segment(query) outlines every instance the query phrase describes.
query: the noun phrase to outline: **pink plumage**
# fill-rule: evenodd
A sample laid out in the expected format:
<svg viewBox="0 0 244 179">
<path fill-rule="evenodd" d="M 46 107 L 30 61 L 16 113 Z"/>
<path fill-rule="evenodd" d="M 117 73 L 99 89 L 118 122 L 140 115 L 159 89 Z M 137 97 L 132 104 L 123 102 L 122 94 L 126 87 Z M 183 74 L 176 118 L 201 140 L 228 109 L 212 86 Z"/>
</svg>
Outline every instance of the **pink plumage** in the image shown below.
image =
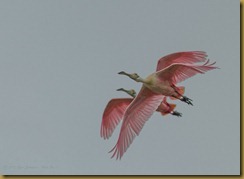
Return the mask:
<svg viewBox="0 0 244 179">
<path fill-rule="evenodd" d="M 102 120 L 101 125 L 100 132 L 100 136 L 105 139 L 109 139 L 111 136 L 116 127 L 122 119 L 125 111 L 126 109 L 133 100 L 133 98 L 114 98 L 116 99 L 111 99 L 107 105 L 104 111 Z M 173 115 L 180 116 L 181 116 L 181 113 L 180 113 L 173 111 L 176 105 L 174 104 L 170 104 L 166 101 L 166 97 L 163 98 L 165 99 L 161 102 L 156 111 L 160 112 L 162 115 L 166 115 L 170 113 Z"/>
<path fill-rule="evenodd" d="M 194 63 L 206 61 L 207 56 L 205 52 L 198 51 L 194 51 L 190 52 L 180 52 L 168 55 L 158 60 L 157 71 L 148 76 L 145 80 L 135 73 L 129 74 L 123 71 L 118 74 L 120 74 L 128 76 L 137 82 L 143 83 L 142 87 L 139 93 L 126 109 L 123 116 L 121 129 L 117 143 L 114 147 L 110 152 L 113 152 L 112 157 L 116 157 L 116 159 L 120 159 L 124 154 L 133 141 L 135 137 L 139 134 L 143 127 L 145 123 L 150 117 L 158 108 L 162 101 L 165 96 L 176 98 L 188 104 L 192 105 L 191 101 L 193 101 L 182 94 L 185 91 L 179 89 L 176 84 L 185 80 L 199 73 L 202 74 L 210 70 L 216 69 L 218 67 L 213 66 L 215 63 L 210 64 L 208 59 L 206 63 L 199 65 L 195 65 Z"/>
<path fill-rule="evenodd" d="M 201 65 L 188 64 L 180 63 L 176 63 L 172 64 L 161 70 L 156 72 L 157 79 L 163 82 L 167 82 L 166 81 L 172 84 L 176 84 L 181 82 L 199 73 L 203 73 L 202 74 L 210 70 L 216 69 L 218 67 L 214 67 L 215 62 L 211 64 L 209 64 L 209 60 L 207 60 L 207 61 L 205 64 Z"/>
<path fill-rule="evenodd" d="M 218 68 L 213 66 L 216 63 L 209 64 L 209 59 L 204 65 L 198 65 L 192 64 L 198 62 L 204 62 L 206 59 L 206 55 L 204 52 L 195 52 L 189 52 L 185 53 L 183 52 L 169 55 L 159 60 L 156 73 L 155 72 L 150 75 L 145 79 L 140 78 L 136 73 L 130 74 L 123 72 L 118 73 L 128 76 L 135 81 L 143 83 L 143 85 L 139 93 L 126 110 L 122 120 L 123 121 L 120 132 L 118 140 L 114 148 L 109 152 L 113 152 L 112 157 L 116 157 L 116 159 L 120 159 L 124 154 L 133 141 L 135 137 L 139 134 L 143 127 L 145 123 L 157 109 L 164 97 L 164 96 L 168 96 L 176 98 L 182 101 L 192 105 L 191 100 L 180 93 L 176 90 L 176 84 L 185 80 L 199 73 L 203 74 L 206 72 Z"/>
<path fill-rule="evenodd" d="M 103 115 L 100 132 L 100 136 L 105 139 L 108 139 L 112 134 L 114 130 L 122 118 L 127 107 L 133 100 L 133 98 L 118 98 L 110 100 L 105 109 Z"/>
<path fill-rule="evenodd" d="M 143 87 L 139 93 L 133 101 L 126 110 L 125 115 L 124 113 L 123 121 L 117 143 L 113 149 L 110 152 L 114 151 L 112 157 L 116 156 L 117 160 L 118 158 L 120 159 L 126 151 L 127 149 L 133 141 L 135 137 L 139 134 L 145 123 L 150 117 L 153 113 L 156 110 L 163 99 L 163 96 L 161 95 L 156 94 L 147 88 Z"/>
<path fill-rule="evenodd" d="M 186 63 L 191 64 L 199 62 L 203 62 L 205 61 L 207 56 L 206 52 L 200 51 L 191 51 L 187 52 L 179 52 L 170 54 L 159 59 L 157 65 L 156 71 L 158 71 L 165 68 L 166 67 L 174 63 Z"/>
</svg>

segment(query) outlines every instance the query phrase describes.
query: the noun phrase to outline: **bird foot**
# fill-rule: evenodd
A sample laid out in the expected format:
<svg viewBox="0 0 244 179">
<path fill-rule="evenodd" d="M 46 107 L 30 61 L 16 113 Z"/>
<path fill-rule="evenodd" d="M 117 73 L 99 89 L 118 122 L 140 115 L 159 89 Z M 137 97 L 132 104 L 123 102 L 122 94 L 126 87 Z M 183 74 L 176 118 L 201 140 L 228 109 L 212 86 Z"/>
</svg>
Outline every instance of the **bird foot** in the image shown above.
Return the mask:
<svg viewBox="0 0 244 179">
<path fill-rule="evenodd" d="M 175 111 L 174 112 L 173 110 L 172 115 L 174 115 L 178 117 L 182 117 L 182 113 Z"/>
<path fill-rule="evenodd" d="M 191 99 L 185 96 L 182 96 L 180 100 L 188 104 L 188 105 L 192 105 L 193 107 L 192 100 Z"/>
</svg>

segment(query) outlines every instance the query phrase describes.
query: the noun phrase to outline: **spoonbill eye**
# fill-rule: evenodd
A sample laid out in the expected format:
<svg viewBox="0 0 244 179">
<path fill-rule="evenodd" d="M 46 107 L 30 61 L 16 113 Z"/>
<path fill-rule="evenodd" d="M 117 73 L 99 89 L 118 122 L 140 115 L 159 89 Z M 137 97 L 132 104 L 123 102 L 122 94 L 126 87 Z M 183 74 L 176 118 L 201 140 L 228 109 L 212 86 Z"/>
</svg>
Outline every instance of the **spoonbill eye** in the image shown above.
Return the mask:
<svg viewBox="0 0 244 179">
<path fill-rule="evenodd" d="M 137 78 L 140 76 L 136 73 L 134 73 L 134 76 Z"/>
</svg>

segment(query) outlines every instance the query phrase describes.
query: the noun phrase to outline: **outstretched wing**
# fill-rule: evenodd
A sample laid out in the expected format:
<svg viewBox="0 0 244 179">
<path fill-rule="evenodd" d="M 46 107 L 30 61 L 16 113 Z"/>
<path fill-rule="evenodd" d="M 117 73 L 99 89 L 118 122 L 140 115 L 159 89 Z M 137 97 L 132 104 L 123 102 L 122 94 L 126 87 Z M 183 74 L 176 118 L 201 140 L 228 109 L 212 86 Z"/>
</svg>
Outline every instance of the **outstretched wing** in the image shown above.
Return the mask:
<svg viewBox="0 0 244 179">
<path fill-rule="evenodd" d="M 206 52 L 200 51 L 189 51 L 187 52 L 179 52 L 170 54 L 159 59 L 157 65 L 156 71 L 162 70 L 163 69 L 174 63 L 185 63 L 192 64 L 198 62 L 203 62 L 205 61 L 207 56 Z"/>
<path fill-rule="evenodd" d="M 218 68 L 213 66 L 216 63 L 209 64 L 209 59 L 205 64 L 201 65 L 185 64 L 178 63 L 172 64 L 169 66 L 155 73 L 160 81 L 167 81 L 170 83 L 176 84 L 181 82 L 199 73 L 203 74 L 204 73 L 210 70 L 212 70 Z"/>
<path fill-rule="evenodd" d="M 121 120 L 123 116 L 126 109 L 133 100 L 133 98 L 118 98 L 110 100 L 106 107 L 104 111 L 102 120 L 101 124 L 100 135 L 102 138 L 107 139 L 111 136 L 114 130 L 118 124 Z"/>
<path fill-rule="evenodd" d="M 128 107 L 125 112 L 118 140 L 116 144 L 112 150 L 110 152 L 114 151 L 112 157 L 116 156 L 116 159 L 121 159 L 121 158 L 133 141 L 135 137 L 139 134 L 145 123 L 150 117 L 157 108 L 161 102 L 163 98 L 163 96 L 155 93 L 150 90 L 143 85 L 139 93 L 133 101 Z"/>
</svg>

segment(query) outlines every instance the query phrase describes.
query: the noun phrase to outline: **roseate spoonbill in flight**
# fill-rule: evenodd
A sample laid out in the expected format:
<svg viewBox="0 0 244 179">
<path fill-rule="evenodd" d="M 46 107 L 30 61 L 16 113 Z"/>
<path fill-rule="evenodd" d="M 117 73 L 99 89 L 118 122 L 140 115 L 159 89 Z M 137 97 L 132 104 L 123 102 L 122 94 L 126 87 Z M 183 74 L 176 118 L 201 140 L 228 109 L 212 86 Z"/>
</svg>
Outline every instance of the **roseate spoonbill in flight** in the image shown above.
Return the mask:
<svg viewBox="0 0 244 179">
<path fill-rule="evenodd" d="M 176 98 L 182 101 L 192 105 L 191 100 L 181 94 L 176 90 L 175 85 L 199 73 L 202 74 L 206 72 L 218 68 L 213 66 L 216 63 L 209 64 L 209 59 L 205 64 L 201 65 L 196 65 L 192 63 L 204 61 L 206 60 L 206 56 L 202 56 L 204 57 L 199 57 L 199 60 L 193 60 L 186 63 L 179 63 L 174 61 L 174 59 L 170 59 L 173 63 L 155 72 L 150 75 L 145 79 L 141 78 L 137 73 L 130 74 L 125 72 L 121 72 L 118 74 L 126 75 L 137 82 L 141 82 L 143 84 L 139 93 L 126 109 L 122 121 L 123 121 L 120 132 L 118 140 L 116 144 L 110 152 L 114 152 L 113 153 L 112 157 L 116 156 L 116 159 L 121 158 L 133 141 L 135 137 L 139 134 L 145 123 L 150 117 L 157 108 L 163 99 L 164 96 L 168 96 Z"/>
<path fill-rule="evenodd" d="M 114 130 L 123 117 L 123 115 L 126 109 L 133 100 L 135 98 L 136 94 L 135 90 L 131 89 L 132 90 L 126 90 L 123 88 L 119 88 L 121 89 L 117 89 L 117 91 L 123 91 L 133 97 L 133 98 L 116 98 L 110 100 L 107 105 L 104 111 L 102 121 L 101 123 L 100 136 L 105 139 L 109 139 L 109 138 L 112 134 Z M 163 116 L 169 114 L 174 115 L 180 117 L 183 115 L 177 111 L 173 111 L 176 106 L 175 104 L 170 104 L 166 101 L 166 97 L 165 96 L 163 100 L 161 103 L 158 107 L 156 111 L 160 112 Z"/>
</svg>

